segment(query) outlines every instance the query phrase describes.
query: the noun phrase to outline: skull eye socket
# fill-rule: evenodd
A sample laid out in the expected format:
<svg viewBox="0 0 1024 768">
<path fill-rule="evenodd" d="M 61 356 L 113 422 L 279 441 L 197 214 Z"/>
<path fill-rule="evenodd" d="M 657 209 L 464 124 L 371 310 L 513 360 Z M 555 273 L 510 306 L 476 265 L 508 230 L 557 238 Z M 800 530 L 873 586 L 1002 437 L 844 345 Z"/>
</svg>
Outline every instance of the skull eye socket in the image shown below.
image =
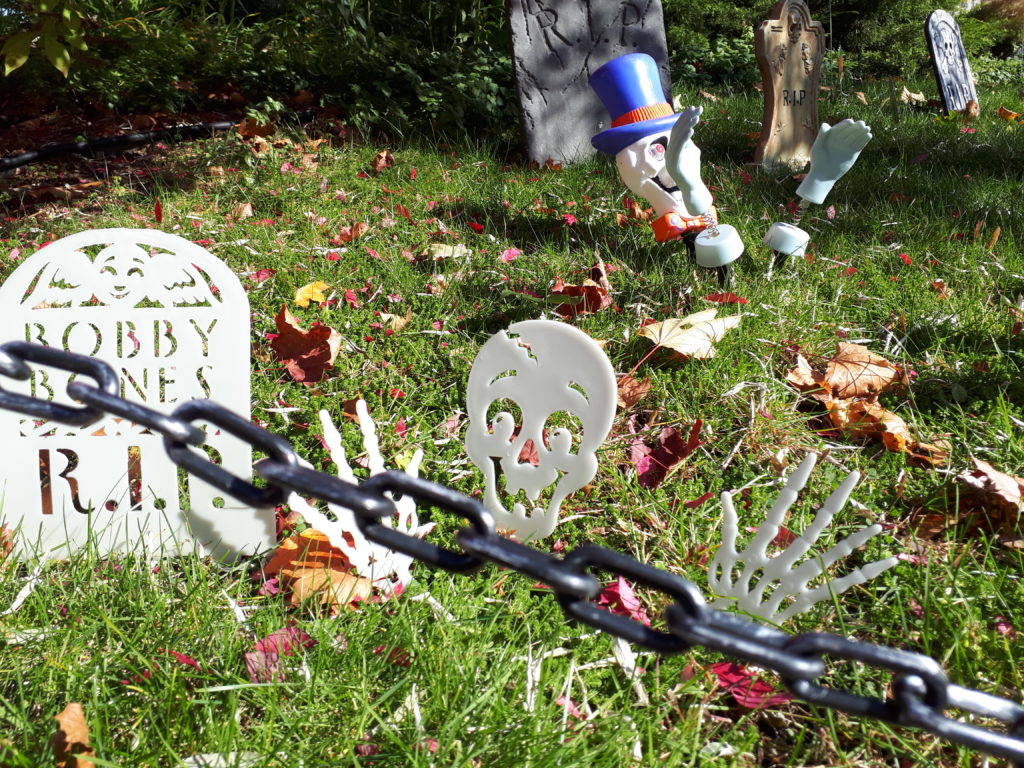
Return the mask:
<svg viewBox="0 0 1024 768">
<path fill-rule="evenodd" d="M 566 411 L 556 411 L 549 415 L 544 424 L 544 433 L 545 447 L 550 451 L 572 455 L 577 454 L 580 448 L 583 428 L 580 419 L 573 413 Z"/>
<path fill-rule="evenodd" d="M 662 160 L 665 154 L 668 140 L 667 136 L 661 136 L 649 145 L 647 150 L 649 157 L 655 160 Z"/>
<path fill-rule="evenodd" d="M 486 426 L 488 434 L 493 434 L 497 431 L 503 433 L 507 430 L 510 443 L 514 438 L 514 430 L 523 423 L 523 416 L 521 408 L 514 400 L 504 398 L 492 401 L 487 410 Z M 506 414 L 511 418 L 503 417 L 499 418 L 500 414 Z"/>
</svg>

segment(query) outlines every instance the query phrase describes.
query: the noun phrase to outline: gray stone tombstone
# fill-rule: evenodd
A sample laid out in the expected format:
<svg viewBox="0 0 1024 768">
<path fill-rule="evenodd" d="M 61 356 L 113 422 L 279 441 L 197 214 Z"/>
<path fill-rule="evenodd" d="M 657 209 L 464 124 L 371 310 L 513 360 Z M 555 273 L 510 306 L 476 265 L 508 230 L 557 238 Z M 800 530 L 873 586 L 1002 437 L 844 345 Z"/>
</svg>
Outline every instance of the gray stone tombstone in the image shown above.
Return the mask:
<svg viewBox="0 0 1024 768">
<path fill-rule="evenodd" d="M 672 94 L 661 0 L 508 0 L 518 94 L 521 107 L 522 123 L 530 159 L 540 164 L 550 160 L 565 164 L 592 156 L 595 151 L 590 142 L 592 136 L 608 127 L 608 113 L 588 84 L 590 74 L 611 59 L 629 53 L 647 53 L 658 62 L 664 93 Z"/>
<path fill-rule="evenodd" d="M 767 168 L 801 168 L 809 162 L 811 149 L 819 129 L 817 105 L 821 63 L 824 53 L 824 29 L 820 23 L 812 20 L 805 0 L 780 0 L 772 9 L 769 19 L 761 23 L 755 32 L 755 52 L 762 79 L 764 103 L 760 140 L 755 155 L 755 161 Z"/>
<path fill-rule="evenodd" d="M 978 102 L 974 82 L 958 25 L 953 17 L 945 10 L 935 10 L 929 16 L 924 27 L 936 78 L 946 112 L 963 111 L 971 100 Z"/>
<path fill-rule="evenodd" d="M 201 247 L 178 236 L 156 230 L 104 229 L 81 232 L 51 243 L 25 260 L 0 287 L 0 341 L 27 341 L 101 359 L 116 368 L 122 398 L 168 413 L 184 401 L 209 397 L 248 419 L 250 402 L 249 305 L 240 281 L 225 264 Z M 198 545 L 221 557 L 267 550 L 274 542 L 273 510 L 247 508 L 195 476 L 186 480 L 164 452 L 160 434 L 110 414 L 87 427 L 70 427 L 0 409 L 0 519 L 16 532 L 18 550 L 60 558 L 91 544 L 101 553 L 141 549 L 155 554 L 188 551 Z M 66 387 L 73 376 L 66 370 L 33 365 L 33 376 L 25 381 L 4 378 L 2 386 L 10 392 L 67 402 Z M 251 477 L 251 446 L 219 429 L 208 427 L 205 441 L 224 469 L 244 478 Z"/>
</svg>

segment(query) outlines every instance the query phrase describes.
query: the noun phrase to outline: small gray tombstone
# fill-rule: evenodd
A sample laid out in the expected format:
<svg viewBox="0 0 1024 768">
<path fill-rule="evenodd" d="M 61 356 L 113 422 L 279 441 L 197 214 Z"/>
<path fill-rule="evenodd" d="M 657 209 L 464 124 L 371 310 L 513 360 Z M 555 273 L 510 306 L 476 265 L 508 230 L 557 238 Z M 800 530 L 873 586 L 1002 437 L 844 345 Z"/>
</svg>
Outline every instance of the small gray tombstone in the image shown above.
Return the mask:
<svg viewBox="0 0 1024 768">
<path fill-rule="evenodd" d="M 611 59 L 629 53 L 647 53 L 658 62 L 664 93 L 671 94 L 661 0 L 508 0 L 518 94 L 528 153 L 532 161 L 542 164 L 548 161 L 566 163 L 587 158 L 595 152 L 589 139 L 608 126 L 608 113 L 588 84 L 590 74 Z"/>
<path fill-rule="evenodd" d="M 953 17 L 944 10 L 935 10 L 929 16 L 925 25 L 926 37 L 931 55 L 936 78 L 946 112 L 963 111 L 972 100 L 978 103 L 974 82 L 958 25 Z"/>
</svg>

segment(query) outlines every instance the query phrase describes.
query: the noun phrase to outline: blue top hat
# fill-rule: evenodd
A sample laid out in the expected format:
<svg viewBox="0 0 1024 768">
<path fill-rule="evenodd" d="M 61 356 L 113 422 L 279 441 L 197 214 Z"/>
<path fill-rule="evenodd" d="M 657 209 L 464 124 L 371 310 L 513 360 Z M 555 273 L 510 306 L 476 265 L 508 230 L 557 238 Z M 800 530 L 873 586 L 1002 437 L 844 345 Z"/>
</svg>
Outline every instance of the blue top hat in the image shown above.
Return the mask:
<svg viewBox="0 0 1024 768">
<path fill-rule="evenodd" d="M 597 150 L 613 155 L 641 138 L 663 130 L 670 130 L 679 116 L 665 98 L 657 64 L 651 56 L 641 53 L 631 53 L 611 60 L 594 72 L 588 81 L 612 117 L 611 127 L 592 137 L 591 142 Z"/>
</svg>

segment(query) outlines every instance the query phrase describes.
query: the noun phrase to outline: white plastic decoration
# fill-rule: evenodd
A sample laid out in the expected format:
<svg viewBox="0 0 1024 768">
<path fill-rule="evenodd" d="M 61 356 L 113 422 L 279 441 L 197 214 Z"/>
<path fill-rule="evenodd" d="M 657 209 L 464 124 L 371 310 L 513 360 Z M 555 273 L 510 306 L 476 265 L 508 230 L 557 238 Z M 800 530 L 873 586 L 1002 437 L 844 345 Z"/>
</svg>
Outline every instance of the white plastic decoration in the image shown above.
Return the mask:
<svg viewBox="0 0 1024 768">
<path fill-rule="evenodd" d="M 154 230 L 108 229 L 83 232 L 55 241 L 28 258 L 0 287 L 0 341 L 23 340 L 100 358 L 114 366 L 121 378 L 121 396 L 166 413 L 192 398 L 209 398 L 248 418 L 250 404 L 249 305 L 239 280 L 226 265 L 202 248 L 178 236 Z M 179 469 L 166 457 L 159 434 L 110 415 L 85 429 L 63 426 L 4 411 L 0 415 L 0 443 L 4 446 L 0 472 L 0 515 L 7 525 L 21 528 L 16 540 L 22 550 L 60 558 L 90 542 L 103 552 L 143 547 L 151 552 L 173 553 L 201 545 L 219 557 L 246 554 L 271 547 L 274 541 L 273 511 L 246 508 L 194 476 L 179 486 Z M 67 402 L 68 372 L 33 365 L 34 376 L 25 382 L 5 378 L 1 385 L 10 391 Z M 205 441 L 224 468 L 241 477 L 251 477 L 251 450 L 244 442 L 210 429 Z"/>
<path fill-rule="evenodd" d="M 827 568 L 846 557 L 882 530 L 879 524 L 863 527 L 837 543 L 825 553 L 796 564 L 807 553 L 845 504 L 860 477 L 858 472 L 850 473 L 820 508 L 810 526 L 783 551 L 773 556 L 767 555 L 767 548 L 776 536 L 788 511 L 805 485 L 816 463 L 816 455 L 810 454 L 789 478 L 749 546 L 741 554 L 736 551 L 738 520 L 730 492 L 722 493 L 723 521 L 722 544 L 711 564 L 708 576 L 709 591 L 718 597 L 712 607 L 721 608 L 732 605 L 749 614 L 777 623 L 808 610 L 817 603 L 870 580 L 897 564 L 897 559 L 892 557 L 867 564 L 842 577 L 832 580 L 827 575 Z M 823 583 L 810 589 L 808 584 L 819 576 L 825 577 Z"/>
<path fill-rule="evenodd" d="M 871 128 L 863 122 L 846 119 L 833 126 L 823 122 L 811 150 L 811 162 L 807 173 L 797 189 L 797 195 L 810 203 L 821 204 L 837 181 L 853 166 L 863 149 L 872 138 Z"/>
<path fill-rule="evenodd" d="M 563 499 L 592 480 L 597 470 L 596 452 L 610 431 L 616 404 L 616 382 L 612 366 L 599 346 L 582 331 L 563 323 L 544 320 L 521 321 L 491 337 L 480 350 L 471 369 L 467 390 L 468 427 L 465 440 L 466 452 L 485 477 L 484 504 L 495 516 L 498 526 L 513 532 L 523 540 L 549 536 L 554 530 Z M 498 498 L 499 470 L 508 494 L 524 493 L 532 508 L 528 511 L 522 502 L 514 502 L 509 510 Z M 552 487 L 546 507 L 534 506 L 543 490 Z M 524 446 L 530 454 L 530 442 L 538 462 L 535 467 L 524 455 Z M 582 431 L 576 435 L 566 424 L 577 421 Z M 517 408 L 522 420 L 508 412 Z M 499 409 L 488 421 L 489 411 Z"/>
<path fill-rule="evenodd" d="M 331 544 L 343 552 L 359 575 L 369 579 L 385 593 L 398 594 L 412 582 L 410 570 L 413 558 L 367 540 L 360 532 L 353 513 L 348 509 L 331 504 L 327 505 L 335 517 L 334 521 L 293 492 L 287 500 L 292 509 L 299 512 L 312 527 L 327 536 Z M 324 409 L 319 413 L 325 443 L 340 479 L 352 483 L 358 482 L 346 456 L 339 432 Z M 365 401 L 357 400 L 356 408 L 371 476 L 386 471 L 374 423 L 370 418 Z M 406 534 L 419 537 L 425 536 L 434 527 L 434 523 L 419 525 L 415 502 L 411 496 L 404 496 L 394 502 L 398 518 L 382 522 Z M 423 455 L 422 451 L 417 448 L 405 471 L 416 477 Z"/>
</svg>

